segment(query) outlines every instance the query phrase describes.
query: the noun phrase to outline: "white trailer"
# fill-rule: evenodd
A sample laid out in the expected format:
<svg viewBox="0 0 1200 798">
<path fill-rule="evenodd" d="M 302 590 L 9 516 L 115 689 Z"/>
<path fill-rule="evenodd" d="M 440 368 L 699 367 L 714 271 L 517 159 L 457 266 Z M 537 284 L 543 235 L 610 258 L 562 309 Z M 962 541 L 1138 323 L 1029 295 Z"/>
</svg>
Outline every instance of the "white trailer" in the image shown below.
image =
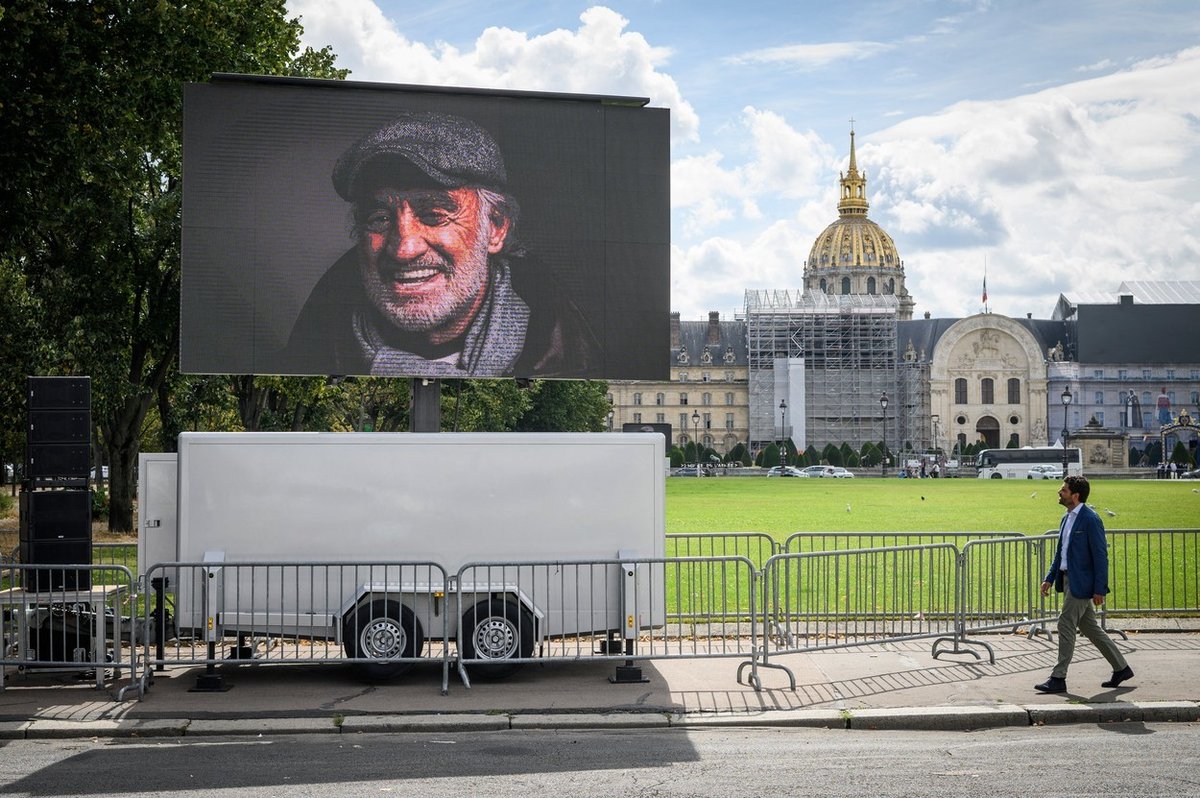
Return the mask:
<svg viewBox="0 0 1200 798">
<path fill-rule="evenodd" d="M 412 659 L 426 641 L 447 632 L 453 641 L 461 623 L 469 658 L 529 658 L 535 640 L 583 632 L 623 632 L 626 638 L 664 619 L 661 569 L 641 569 L 635 586 L 573 582 L 569 572 L 549 579 L 545 569 L 487 568 L 473 573 L 470 585 L 438 584 L 442 572 L 452 579 L 465 564 L 662 558 L 665 546 L 665 454 L 662 434 L 488 433 L 183 433 L 176 454 L 143 454 L 139 463 L 139 574 L 144 578 L 156 563 L 208 563 L 205 586 L 176 585 L 176 624 L 212 639 L 226 633 L 264 634 L 279 632 L 340 640 L 351 658 Z M 403 567 L 371 572 L 369 581 L 318 585 L 320 570 L 287 587 L 223 576 L 226 564 L 251 563 L 437 563 L 417 582 Z M 453 618 L 447 597 L 455 590 L 484 599 Z M 632 615 L 621 599 L 632 589 L 643 598 Z"/>
</svg>

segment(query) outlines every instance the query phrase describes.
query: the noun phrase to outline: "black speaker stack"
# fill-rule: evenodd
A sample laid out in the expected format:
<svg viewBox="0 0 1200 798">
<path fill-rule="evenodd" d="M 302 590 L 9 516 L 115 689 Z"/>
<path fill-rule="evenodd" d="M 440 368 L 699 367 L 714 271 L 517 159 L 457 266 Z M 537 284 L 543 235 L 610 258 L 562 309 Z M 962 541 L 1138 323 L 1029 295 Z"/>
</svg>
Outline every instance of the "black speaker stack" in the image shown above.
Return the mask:
<svg viewBox="0 0 1200 798">
<path fill-rule="evenodd" d="M 89 377 L 31 377 L 27 379 L 26 477 L 20 499 L 20 558 L 23 563 L 49 566 L 25 571 L 25 589 L 37 592 L 61 590 L 88 590 L 91 586 L 90 572 L 70 569 L 63 566 L 90 564 L 92 544 L 91 519 L 91 499 L 88 484 L 91 462 L 91 402 Z"/>
</svg>

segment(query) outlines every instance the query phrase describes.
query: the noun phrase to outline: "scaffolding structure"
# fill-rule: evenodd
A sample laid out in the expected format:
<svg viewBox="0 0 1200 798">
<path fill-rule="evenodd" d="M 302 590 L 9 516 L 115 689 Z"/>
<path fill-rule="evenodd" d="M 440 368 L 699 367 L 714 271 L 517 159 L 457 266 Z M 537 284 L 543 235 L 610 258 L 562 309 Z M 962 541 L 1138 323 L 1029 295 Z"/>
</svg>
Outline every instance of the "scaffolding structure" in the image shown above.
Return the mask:
<svg viewBox="0 0 1200 798">
<path fill-rule="evenodd" d="M 754 450 L 787 435 L 800 447 L 850 444 L 857 452 L 865 442 L 887 441 L 889 448 L 899 450 L 901 441 L 910 440 L 915 415 L 920 418 L 920 375 L 907 373 L 902 381 L 897 361 L 897 326 L 899 303 L 894 295 L 834 295 L 775 290 L 747 290 L 745 296 L 749 367 L 750 445 Z M 798 440 L 781 427 L 777 409 L 785 389 L 775 373 L 777 361 L 788 360 L 798 368 L 803 358 L 804 408 L 804 440 Z M 890 399 L 886 411 L 881 407 L 880 398 L 886 391 Z"/>
</svg>

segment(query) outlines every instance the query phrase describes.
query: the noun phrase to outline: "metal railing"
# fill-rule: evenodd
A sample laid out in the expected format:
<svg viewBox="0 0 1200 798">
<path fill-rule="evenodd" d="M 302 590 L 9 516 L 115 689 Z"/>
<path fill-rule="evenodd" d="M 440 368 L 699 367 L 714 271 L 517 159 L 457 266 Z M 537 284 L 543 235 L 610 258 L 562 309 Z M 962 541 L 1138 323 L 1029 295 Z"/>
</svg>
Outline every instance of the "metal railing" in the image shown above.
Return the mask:
<svg viewBox="0 0 1200 798">
<path fill-rule="evenodd" d="M 123 566 L 83 564 L 33 564 L 5 563 L 3 567 L 7 583 L 0 591 L 0 690 L 4 687 L 5 671 L 12 666 L 24 670 L 64 670 L 94 673 L 97 687 L 102 689 L 109 669 L 117 680 L 123 669 L 132 676 L 135 665 L 133 646 L 124 644 L 133 639 L 134 629 L 123 626 L 133 595 L 134 583 L 131 571 Z"/>
<path fill-rule="evenodd" d="M 178 665 L 205 665 L 208 678 L 200 689 L 219 689 L 216 665 L 232 662 L 250 665 L 351 663 L 362 666 L 368 678 L 390 678 L 417 662 L 440 662 L 443 667 L 442 692 L 448 690 L 449 636 L 447 623 L 448 581 L 442 566 L 427 562 L 179 562 L 157 564 L 147 569 L 146 584 L 164 584 L 173 596 L 174 613 L 169 617 L 159 603 L 144 602 L 144 622 L 147 628 L 164 628 L 162 640 L 146 640 L 143 649 L 144 671 Z"/>
</svg>

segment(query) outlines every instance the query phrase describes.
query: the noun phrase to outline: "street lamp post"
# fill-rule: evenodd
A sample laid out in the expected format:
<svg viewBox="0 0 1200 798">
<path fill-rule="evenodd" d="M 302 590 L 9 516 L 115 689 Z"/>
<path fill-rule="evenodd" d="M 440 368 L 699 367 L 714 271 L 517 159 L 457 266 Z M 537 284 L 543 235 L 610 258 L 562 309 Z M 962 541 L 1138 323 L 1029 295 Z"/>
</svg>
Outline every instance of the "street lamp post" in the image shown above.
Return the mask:
<svg viewBox="0 0 1200 798">
<path fill-rule="evenodd" d="M 696 475 L 698 478 L 701 474 L 700 469 L 700 451 L 698 433 L 698 426 L 700 419 L 699 411 L 694 411 L 691 418 L 692 418 L 694 429 L 694 436 L 693 440 L 694 450 L 696 454 Z"/>
<path fill-rule="evenodd" d="M 1068 452 L 1067 448 L 1068 440 L 1068 432 L 1067 409 L 1072 400 L 1072 393 L 1067 385 L 1064 389 L 1061 395 L 1061 400 L 1064 410 L 1064 419 L 1062 432 L 1063 452 L 1063 476 L 1064 480 L 1068 474 Z"/>
<path fill-rule="evenodd" d="M 787 404 L 785 399 L 781 399 L 779 406 L 781 418 L 780 453 L 780 464 L 781 468 L 786 465 L 786 427 L 785 422 L 786 416 Z"/>
<path fill-rule="evenodd" d="M 886 412 L 889 402 L 888 397 L 885 390 L 882 394 L 879 400 L 882 412 L 883 420 L 883 429 L 884 433 L 883 438 L 884 450 L 881 454 L 881 477 L 886 477 L 887 456 L 886 455 L 887 421 Z"/>
</svg>

